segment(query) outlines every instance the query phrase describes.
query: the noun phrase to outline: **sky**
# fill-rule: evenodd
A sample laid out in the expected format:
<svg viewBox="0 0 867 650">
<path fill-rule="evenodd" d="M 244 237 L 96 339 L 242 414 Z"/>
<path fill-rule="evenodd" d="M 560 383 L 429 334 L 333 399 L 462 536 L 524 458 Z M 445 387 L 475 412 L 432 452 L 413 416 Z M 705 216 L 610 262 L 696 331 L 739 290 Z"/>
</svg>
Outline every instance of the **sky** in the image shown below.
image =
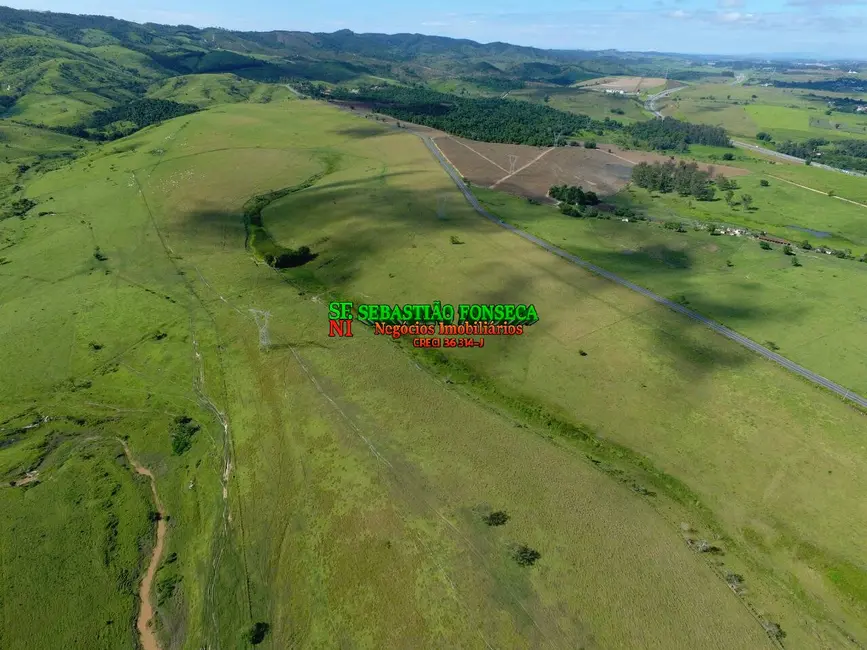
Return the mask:
<svg viewBox="0 0 867 650">
<path fill-rule="evenodd" d="M 134 21 L 260 31 L 283 30 L 330 32 L 347 28 L 355 32 L 420 33 L 470 39 L 484 43 L 496 41 L 554 49 L 608 49 L 718 54 L 806 54 L 824 57 L 846 57 L 867 59 L 867 0 L 521 0 L 438 0 L 434 2 L 407 2 L 403 0 L 288 0 L 114 0 L 0 0 L 17 8 L 108 15 Z"/>
</svg>

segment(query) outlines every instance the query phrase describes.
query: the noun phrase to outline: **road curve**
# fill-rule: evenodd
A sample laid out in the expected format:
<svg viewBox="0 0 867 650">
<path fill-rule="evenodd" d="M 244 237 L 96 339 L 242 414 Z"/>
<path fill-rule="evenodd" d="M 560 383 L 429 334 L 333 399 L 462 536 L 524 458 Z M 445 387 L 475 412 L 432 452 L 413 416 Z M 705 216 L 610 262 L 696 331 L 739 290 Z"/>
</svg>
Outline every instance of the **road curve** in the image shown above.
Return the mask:
<svg viewBox="0 0 867 650">
<path fill-rule="evenodd" d="M 476 212 L 498 225 L 558 256 L 587 270 L 643 295 L 666 307 L 706 326 L 729 339 L 780 365 L 817 385 L 827 389 L 867 410 L 867 399 L 838 384 L 807 369 L 738 333 L 684 306 L 667 299 L 610 272 L 511 225 L 494 216 L 485 210 L 464 182 L 460 174 L 448 161 L 430 137 L 419 133 L 413 133 L 423 140 L 425 144 L 459 189 Z"/>
<path fill-rule="evenodd" d="M 664 117 L 660 111 L 656 107 L 657 100 L 661 99 L 687 86 L 678 86 L 680 87 L 671 88 L 651 96 L 645 101 L 645 110 L 653 113 L 656 117 L 660 118 Z"/>
</svg>

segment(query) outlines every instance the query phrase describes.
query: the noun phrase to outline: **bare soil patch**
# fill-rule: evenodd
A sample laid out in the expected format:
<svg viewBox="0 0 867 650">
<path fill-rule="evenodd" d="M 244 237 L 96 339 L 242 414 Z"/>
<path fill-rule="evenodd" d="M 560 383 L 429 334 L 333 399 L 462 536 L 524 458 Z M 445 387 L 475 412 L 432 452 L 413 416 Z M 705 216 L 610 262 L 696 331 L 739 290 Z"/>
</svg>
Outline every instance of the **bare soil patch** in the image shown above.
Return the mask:
<svg viewBox="0 0 867 650">
<path fill-rule="evenodd" d="M 608 90 L 615 90 L 632 93 L 664 85 L 667 81 L 662 78 L 627 76 L 621 77 L 605 77 L 596 79 L 592 79 L 578 84 L 582 87 L 601 91 Z"/>
<path fill-rule="evenodd" d="M 475 184 L 487 187 L 496 185 L 498 189 L 537 200 L 545 200 L 550 186 L 559 184 L 576 185 L 604 196 L 616 193 L 625 186 L 631 177 L 632 168 L 639 162 L 652 162 L 668 160 L 668 156 L 647 152 L 621 149 L 615 146 L 602 145 L 597 149 L 586 149 L 582 147 L 561 147 L 547 153 L 547 148 L 518 145 L 479 142 L 440 134 L 433 139 L 443 153 L 465 178 Z M 714 173 L 733 177 L 748 174 L 747 170 L 724 166 L 710 166 L 701 164 L 704 169 L 713 168 Z M 537 158 L 535 163 L 520 169 Z"/>
</svg>

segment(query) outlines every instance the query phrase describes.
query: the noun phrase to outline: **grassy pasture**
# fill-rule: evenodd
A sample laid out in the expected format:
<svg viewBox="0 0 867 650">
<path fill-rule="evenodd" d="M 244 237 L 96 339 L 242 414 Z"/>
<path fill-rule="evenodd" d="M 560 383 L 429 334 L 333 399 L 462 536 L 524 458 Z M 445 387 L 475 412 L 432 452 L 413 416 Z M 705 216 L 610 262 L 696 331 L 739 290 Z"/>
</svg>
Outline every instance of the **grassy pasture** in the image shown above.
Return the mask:
<svg viewBox="0 0 867 650">
<path fill-rule="evenodd" d="M 0 622 L 0 645 L 9 650 L 33 647 L 106 648 L 134 647 L 134 618 L 137 612 L 137 578 L 152 544 L 149 486 L 133 477 L 118 441 L 92 438 L 73 423 L 50 423 L 25 435 L 25 442 L 0 450 L 0 578 Z M 38 465 L 42 479 L 22 487 L 8 487 L 8 481 L 18 477 L 18 469 Z M 0 441 L 10 442 L 5 435 Z"/>
<path fill-rule="evenodd" d="M 272 625 L 265 646 L 326 645 L 336 639 L 366 647 L 681 647 L 758 648 L 769 644 L 764 631 L 719 576 L 728 570 L 744 574 L 757 615 L 780 622 L 794 648 L 838 644 L 844 631 L 863 637 L 861 477 L 867 464 L 856 433 L 862 416 L 825 394 L 635 295 L 576 269 L 474 215 L 419 140 L 311 101 L 222 106 L 152 127 L 28 183 L 27 196 L 54 206 L 55 215 L 0 222 L 10 263 L 0 267 L 0 317 L 9 336 L 0 343 L 0 375 L 2 420 L 31 407 L 117 419 L 97 425 L 101 432 L 126 431 L 136 456 L 154 470 L 170 519 L 167 552 L 179 555 L 157 575 L 180 585 L 159 605 L 159 632 L 167 644 L 238 646 L 240 633 L 256 620 Z M 411 355 L 362 329 L 353 340 L 328 339 L 325 301 L 329 293 L 372 302 L 534 302 L 544 319 L 526 335 L 439 359 Z M 245 248 L 241 207 L 254 195 L 296 185 L 323 170 L 323 157 L 335 164 L 313 187 L 278 200 L 263 211 L 264 226 L 281 246 L 309 245 L 319 256 L 305 267 L 281 273 L 255 262 Z M 188 455 L 171 457 L 168 425 L 181 412 L 203 425 Z M 684 544 L 683 520 L 702 538 L 721 542 L 726 556 L 708 561 Z M 514 543 L 527 543 L 543 553 L 538 566 L 520 571 L 508 555 Z M 479 524 L 479 512 L 485 507 L 508 509 L 513 519 L 500 530 Z M 251 309 L 268 310 L 271 347 L 262 351 Z M 231 519 L 222 527 L 225 458 L 233 462 L 227 490 Z M 647 484 L 658 496 L 640 497 L 632 490 Z M 15 444 L 0 452 L 27 455 Z M 96 245 L 109 259 L 94 259 Z"/>
<path fill-rule="evenodd" d="M 826 255 L 798 252 L 802 267 L 795 268 L 778 245 L 771 251 L 762 251 L 754 240 L 730 236 L 711 236 L 707 231 L 678 233 L 651 224 L 605 220 L 568 218 L 545 206 L 533 206 L 520 199 L 483 189 L 473 190 L 498 215 L 558 245 L 674 300 L 684 297 L 693 308 L 760 342 L 771 341 L 780 347 L 781 354 L 862 394 L 867 393 L 867 368 L 863 361 L 866 312 L 857 306 L 860 286 L 867 274 L 867 265 Z M 648 199 L 643 189 L 636 192 L 623 198 L 633 205 L 645 198 L 647 212 L 658 219 L 707 218 L 696 210 L 691 212 L 677 200 Z M 827 241 L 802 233 L 780 230 L 797 241 L 809 238 L 816 244 Z"/>
<path fill-rule="evenodd" d="M 602 92 L 579 88 L 543 87 L 533 87 L 511 91 L 508 97 L 539 103 L 544 103 L 544 97 L 549 96 L 548 105 L 559 110 L 588 115 L 595 119 L 601 120 L 607 117 L 621 122 L 628 123 L 648 119 L 651 115 L 644 111 L 640 104 L 631 98 Z M 620 110 L 625 114 L 613 113 L 612 110 Z"/>
<path fill-rule="evenodd" d="M 270 622 L 269 647 L 327 644 L 341 638 L 361 646 L 538 647 L 548 645 L 762 648 L 765 634 L 707 563 L 687 547 L 678 528 L 623 483 L 594 468 L 572 445 L 485 406 L 422 368 L 390 342 L 363 332 L 353 341 L 328 340 L 324 305 L 289 282 L 308 282 L 311 270 L 340 290 L 351 277 L 359 283 L 347 289 L 391 299 L 424 299 L 443 290 L 442 262 L 463 259 L 462 248 L 449 243 L 450 233 L 483 241 L 488 235 L 414 136 L 394 134 L 314 102 L 224 106 L 150 128 L 29 183 L 28 195 L 54 205 L 56 215 L 1 223 L 4 233 L 14 240 L 0 278 L 5 340 L 0 346 L 3 394 L 3 418 L 29 408 L 84 416 L 96 435 L 127 433 L 137 458 L 153 469 L 170 518 L 166 561 L 158 573 L 158 631 L 166 644 L 239 646 L 239 635 L 254 621 Z M 321 170 L 323 153 L 339 163 L 321 182 L 266 209 L 265 224 L 282 245 L 311 244 L 330 278 L 317 268 L 299 269 L 297 278 L 255 263 L 245 249 L 241 207 L 251 196 L 301 182 Z M 170 419 L 184 412 L 203 426 L 186 456 L 170 455 Z M 537 567 L 521 571 L 509 557 L 516 542 L 538 547 L 544 556 Z M 228 537 L 221 526 L 223 453 L 232 454 Z M 251 308 L 270 310 L 271 350 L 261 351 Z M 403 261 L 420 263 L 424 284 L 412 284 L 408 273 L 386 286 L 388 270 Z M 513 519 L 500 531 L 478 521 L 485 506 L 507 508 Z M 490 267 L 520 241 L 498 237 L 477 261 Z M 12 641 L 57 645 L 53 628 L 28 637 L 29 628 L 11 626 Z M 430 196 L 446 196 L 451 222 L 439 224 Z M 19 443 L 2 449 L 0 458 L 29 454 Z M 70 484 L 60 469 L 43 475 L 61 487 Z M 334 246 L 355 238 L 342 259 L 334 259 Z M 394 257 L 375 255 L 377 245 L 394 243 Z M 232 434 L 230 452 L 223 447 L 223 422 Z M 148 524 L 128 508 L 128 524 Z M 319 231 L 338 227 L 327 242 Z M 92 258 L 97 245 L 108 259 Z"/>
<path fill-rule="evenodd" d="M 157 99 L 166 99 L 206 107 L 221 104 L 247 101 L 261 103 L 292 98 L 292 93 L 285 86 L 277 84 L 259 84 L 228 73 L 222 74 L 202 74 L 176 76 L 156 84 L 148 90 L 148 96 Z"/>
<path fill-rule="evenodd" d="M 775 548 L 763 561 L 767 574 L 786 566 L 784 581 L 815 592 L 822 605 L 812 614 L 835 617 L 848 609 L 850 594 L 833 596 L 828 579 L 809 585 L 800 582 L 805 572 L 818 571 L 825 576 L 830 564 L 846 565 L 846 547 L 830 537 L 820 540 L 814 535 L 826 526 L 805 523 L 824 506 L 807 506 L 801 501 L 810 491 L 806 476 L 827 482 L 829 455 L 806 464 L 798 460 L 799 477 L 761 467 L 759 446 L 772 445 L 776 454 L 802 456 L 804 443 L 816 436 L 825 444 L 854 449 L 852 441 L 829 442 L 839 429 L 799 409 L 833 409 L 837 417 L 850 418 L 853 432 L 860 417 L 833 398 L 805 387 L 799 380 L 729 348 L 727 343 L 654 307 L 637 304 L 635 295 L 619 295 L 616 289 L 570 268 L 550 267 L 528 251 L 513 249 L 509 238 L 463 217 L 460 204 L 449 210 L 437 252 L 424 247 L 417 226 L 411 230 L 407 257 L 398 257 L 400 228 L 391 223 L 385 228 L 386 202 L 354 189 L 344 195 L 324 185 L 283 199 L 265 212 L 265 222 L 280 241 L 326 240 L 316 264 L 293 273 L 301 280 L 314 278 L 316 285 L 373 301 L 410 302 L 420 286 L 429 287 L 430 296 L 450 301 L 531 299 L 554 314 L 552 326 L 516 340 L 492 342 L 490 352 L 466 352 L 461 360 L 504 393 L 582 421 L 613 439 L 644 452 L 662 467 L 687 481 L 723 520 L 725 530 L 752 550 L 744 551 L 756 560 L 763 554 L 743 531 L 761 527 L 765 546 Z M 528 260 L 520 272 L 492 271 L 479 252 L 490 246 L 513 261 Z M 812 556 L 813 568 L 797 567 L 797 541 L 784 547 L 781 539 L 791 540 L 792 531 L 810 538 L 811 547 L 827 549 Z M 352 251 L 376 251 L 380 245 L 389 251 L 389 257 L 368 269 Z M 360 205 L 375 206 L 377 221 L 364 236 Z M 713 439 L 696 439 L 695 422 L 714 422 Z M 735 473 L 716 471 L 723 456 L 740 468 Z M 466 244 L 452 247 L 444 242 L 451 227 Z M 577 351 L 578 345 L 599 361 L 591 369 Z M 386 299 L 370 291 L 378 283 L 388 283 Z M 564 299 L 564 284 L 580 294 L 573 299 Z M 550 384 L 550 376 L 569 377 L 562 386 Z M 664 397 L 670 389 L 684 398 L 679 401 Z M 461 227 L 487 232 L 481 239 Z M 431 200 L 430 219 L 436 219 L 436 202 Z M 406 216 L 420 212 L 408 202 Z M 439 272 L 443 264 L 451 269 L 446 277 Z M 630 351 L 641 350 L 640 355 L 623 351 L 626 340 Z M 463 274 L 467 287 L 454 281 Z M 830 468 L 839 481 L 841 468 Z M 845 488 L 834 497 L 847 499 Z M 650 382 L 637 379 L 648 371 Z M 719 450 L 707 456 L 708 445 Z M 842 469 L 850 482 L 856 476 Z M 820 426 L 824 433 L 807 431 Z M 634 411 L 634 400 L 644 405 Z M 672 387 L 683 380 L 684 389 Z M 763 431 L 759 438 L 747 433 Z M 850 501 L 846 509 L 859 507 Z"/>
<path fill-rule="evenodd" d="M 826 104 L 806 96 L 807 91 L 759 86 L 735 86 L 716 84 L 702 84 L 688 87 L 663 100 L 663 113 L 684 120 L 722 126 L 735 136 L 753 139 L 758 132 L 764 131 L 769 133 L 778 141 L 789 139 L 802 140 L 811 137 L 824 137 L 831 140 L 865 136 L 860 130 L 865 124 L 865 119 L 858 116 L 836 112 L 830 117 L 825 115 Z M 828 119 L 849 125 L 853 128 L 849 131 L 824 128 L 811 124 L 811 121 Z"/>
<path fill-rule="evenodd" d="M 631 192 L 620 196 L 622 203 L 639 207 L 660 218 L 673 219 L 680 217 L 691 220 L 739 225 L 771 233 L 798 243 L 806 239 L 814 245 L 822 244 L 834 248 L 850 248 L 859 255 L 867 251 L 867 208 L 838 200 L 829 196 L 787 183 L 775 167 L 765 173 L 756 173 L 731 179 L 736 182 L 738 189 L 734 190 L 735 205 L 728 207 L 722 192 L 717 192 L 716 200 L 705 202 L 690 200 L 674 193 L 666 194 L 651 193 L 636 186 Z M 754 200 L 749 211 L 739 202 L 742 194 L 749 194 Z M 769 183 L 768 187 L 761 187 L 762 179 Z M 812 235 L 808 230 L 817 231 L 818 235 Z"/>
</svg>

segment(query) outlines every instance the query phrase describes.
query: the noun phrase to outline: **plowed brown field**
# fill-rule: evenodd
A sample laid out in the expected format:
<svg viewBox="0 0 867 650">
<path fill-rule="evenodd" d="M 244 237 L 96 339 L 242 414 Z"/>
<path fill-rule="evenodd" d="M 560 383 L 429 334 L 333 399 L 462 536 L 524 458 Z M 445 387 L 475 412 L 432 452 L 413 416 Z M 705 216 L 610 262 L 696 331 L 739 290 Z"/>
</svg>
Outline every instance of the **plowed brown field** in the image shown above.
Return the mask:
<svg viewBox="0 0 867 650">
<path fill-rule="evenodd" d="M 576 185 L 604 196 L 613 194 L 623 188 L 630 179 L 633 166 L 640 162 L 665 161 L 667 156 L 647 152 L 621 149 L 612 145 L 602 145 L 597 149 L 574 147 L 547 148 L 518 145 L 479 142 L 445 135 L 433 138 L 441 151 L 466 179 L 477 185 L 491 187 L 535 199 L 545 199 L 550 186 L 559 184 Z M 713 166 L 714 171 L 730 177 L 748 174 L 748 170 L 724 166 Z"/>
</svg>

